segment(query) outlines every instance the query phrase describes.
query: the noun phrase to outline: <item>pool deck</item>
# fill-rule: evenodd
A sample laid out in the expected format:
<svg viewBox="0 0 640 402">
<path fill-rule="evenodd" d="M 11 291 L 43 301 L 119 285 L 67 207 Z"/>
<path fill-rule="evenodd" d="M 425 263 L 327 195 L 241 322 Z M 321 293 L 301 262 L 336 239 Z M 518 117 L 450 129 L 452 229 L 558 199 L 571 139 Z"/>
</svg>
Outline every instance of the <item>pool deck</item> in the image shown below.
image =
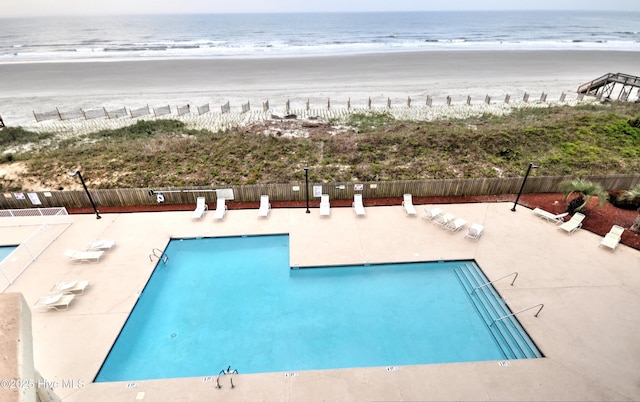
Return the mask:
<svg viewBox="0 0 640 402">
<path fill-rule="evenodd" d="M 320 218 L 318 209 L 273 209 L 268 218 L 257 218 L 257 210 L 229 210 L 224 221 L 213 221 L 213 211 L 207 212 L 202 220 L 192 221 L 190 212 L 169 212 L 106 214 L 98 221 L 94 215 L 72 215 L 73 224 L 4 292 L 22 292 L 30 307 L 57 282 L 79 279 L 92 282 L 87 291 L 72 302 L 68 311 L 32 311 L 35 368 L 55 387 L 54 391 L 63 401 L 80 402 L 147 401 L 362 400 L 546 400 L 640 400 L 640 251 L 621 244 L 614 252 L 599 246 L 601 237 L 582 229 L 570 235 L 521 206 L 513 213 L 510 203 L 442 204 L 441 209 L 485 226 L 485 233 L 478 242 L 465 238 L 466 228 L 453 234 L 420 217 L 408 217 L 401 206 L 367 207 L 365 217 L 356 217 L 351 208 L 332 208 L 330 218 Z M 91 383 L 156 264 L 148 258 L 153 248 L 164 249 L 170 238 L 289 233 L 291 266 L 475 259 L 490 279 L 496 279 L 516 271 L 520 274 L 512 287 L 510 277 L 494 284 L 513 312 L 544 303 L 538 318 L 531 309 L 517 317 L 546 357 L 539 359 L 308 371 L 243 375 L 241 366 L 231 389 L 228 376 L 221 379 L 221 389 L 216 389 L 216 375 L 223 367 L 213 369 L 210 377 L 107 383 Z M 62 255 L 67 248 L 79 249 L 91 239 L 114 239 L 118 244 L 97 263 L 73 263 Z M 30 231 L 0 228 L 0 244 L 17 244 L 27 237 Z M 421 215 L 424 207 L 416 206 Z"/>
</svg>

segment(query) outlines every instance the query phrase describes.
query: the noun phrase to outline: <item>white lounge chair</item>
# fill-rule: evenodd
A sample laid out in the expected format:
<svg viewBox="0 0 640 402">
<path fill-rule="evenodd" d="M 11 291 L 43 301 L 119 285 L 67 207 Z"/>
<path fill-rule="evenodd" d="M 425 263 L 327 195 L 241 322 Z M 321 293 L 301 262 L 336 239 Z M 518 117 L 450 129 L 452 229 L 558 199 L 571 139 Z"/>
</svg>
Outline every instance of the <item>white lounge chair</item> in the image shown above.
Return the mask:
<svg viewBox="0 0 640 402">
<path fill-rule="evenodd" d="M 226 214 L 227 208 L 224 198 L 218 198 L 216 204 L 216 209 L 214 213 L 214 220 L 223 220 Z"/>
<path fill-rule="evenodd" d="M 208 206 L 205 201 L 205 197 L 197 197 L 196 207 L 192 215 L 192 219 L 201 219 L 204 215 L 207 210 L 208 210 Z"/>
<path fill-rule="evenodd" d="M 433 223 L 434 223 L 441 226 L 445 226 L 450 222 L 451 222 L 455 219 L 455 215 L 454 215 L 450 213 L 444 213 L 437 216 L 437 217 L 433 219 Z"/>
<path fill-rule="evenodd" d="M 458 231 L 467 224 L 467 221 L 462 218 L 457 218 L 446 223 L 443 227 L 453 232 L 457 232 Z"/>
<path fill-rule="evenodd" d="M 465 233 L 465 237 L 471 238 L 477 241 L 481 236 L 483 234 L 484 228 L 482 225 L 474 223 L 468 229 L 466 235 Z"/>
<path fill-rule="evenodd" d="M 63 254 L 74 262 L 98 262 L 105 252 L 101 250 L 87 251 L 68 250 Z"/>
<path fill-rule="evenodd" d="M 39 298 L 37 302 L 34 304 L 34 308 L 45 308 L 57 310 L 67 310 L 71 301 L 75 298 L 75 294 L 68 294 L 60 292 L 60 293 L 53 294 Z"/>
<path fill-rule="evenodd" d="M 267 217 L 270 211 L 271 206 L 269 200 L 269 196 L 267 195 L 261 195 L 260 202 L 260 204 L 258 212 L 258 217 Z"/>
<path fill-rule="evenodd" d="M 415 216 L 417 213 L 415 208 L 412 202 L 412 194 L 404 194 L 403 196 L 403 200 L 402 205 L 404 208 L 407 215 L 411 215 Z"/>
<path fill-rule="evenodd" d="M 430 209 L 425 208 L 424 211 L 425 213 L 424 218 L 429 220 L 433 220 L 439 216 L 443 214 L 443 212 L 440 208 L 436 208 Z"/>
<path fill-rule="evenodd" d="M 540 208 L 535 208 L 533 211 L 535 215 L 550 222 L 554 222 L 555 224 L 559 224 L 564 223 L 564 219 L 568 214 L 567 212 L 559 214 L 554 214 L 544 210 Z"/>
<path fill-rule="evenodd" d="M 568 221 L 564 223 L 559 226 L 559 229 L 563 230 L 570 234 L 579 229 L 582 227 L 582 222 L 585 217 L 585 215 L 579 212 L 576 212 L 569 221 Z"/>
<path fill-rule="evenodd" d="M 87 287 L 88 287 L 90 283 L 88 280 L 84 280 L 80 281 L 74 280 L 75 281 L 62 282 L 55 284 L 49 292 L 56 293 L 71 293 L 75 294 L 82 295 Z"/>
<path fill-rule="evenodd" d="M 94 240 L 86 245 L 85 247 L 85 251 L 109 251 L 115 246 L 116 242 L 113 240 Z"/>
<path fill-rule="evenodd" d="M 357 216 L 364 216 L 365 214 L 365 209 L 363 205 L 362 196 L 362 194 L 354 194 L 354 200 L 352 204 L 354 211 Z"/>
<path fill-rule="evenodd" d="M 321 195 L 320 208 L 320 216 L 330 216 L 330 204 L 329 195 L 327 194 L 323 194 Z"/>
<path fill-rule="evenodd" d="M 606 247 L 610 248 L 611 250 L 615 250 L 621 240 L 621 237 L 624 231 L 624 228 L 618 225 L 613 225 L 609 232 L 605 235 L 603 239 L 601 240 L 600 245 Z"/>
</svg>

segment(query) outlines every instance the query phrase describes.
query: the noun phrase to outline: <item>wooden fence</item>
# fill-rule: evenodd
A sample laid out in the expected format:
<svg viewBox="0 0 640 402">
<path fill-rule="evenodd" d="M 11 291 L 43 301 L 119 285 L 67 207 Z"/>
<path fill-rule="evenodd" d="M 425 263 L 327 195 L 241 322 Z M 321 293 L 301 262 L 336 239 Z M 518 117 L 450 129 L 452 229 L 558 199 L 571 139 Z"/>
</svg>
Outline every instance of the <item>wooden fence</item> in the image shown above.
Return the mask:
<svg viewBox="0 0 640 402">
<path fill-rule="evenodd" d="M 309 183 L 309 196 L 312 201 L 318 193 L 329 194 L 331 200 L 345 200 L 352 199 L 355 193 L 361 193 L 365 198 L 377 198 L 401 197 L 405 193 L 410 193 L 415 197 L 444 196 L 462 196 L 515 194 L 519 191 L 523 177 L 510 177 L 508 178 L 493 178 L 403 181 L 326 183 Z M 258 202 L 262 194 L 267 194 L 272 201 L 306 201 L 305 182 L 300 183 L 228 186 L 144 189 L 138 188 L 106 189 L 93 189 L 89 190 L 97 206 L 121 207 L 130 206 L 153 205 L 157 203 L 157 193 L 161 194 L 165 204 L 193 204 L 198 196 L 204 196 L 208 204 L 214 202 L 218 195 L 225 191 L 233 194 L 233 201 L 242 202 Z M 80 189 L 75 191 L 51 191 L 23 193 L 6 193 L 4 197 L 0 197 L 0 209 L 12 209 L 42 207 L 55 207 L 78 208 L 91 206 L 86 193 Z M 629 189 L 640 183 L 640 175 L 628 175 L 587 176 L 582 178 L 601 184 L 605 190 L 622 189 Z M 559 182 L 575 178 L 572 176 L 549 176 L 545 177 L 529 177 L 523 193 L 557 193 Z"/>
</svg>

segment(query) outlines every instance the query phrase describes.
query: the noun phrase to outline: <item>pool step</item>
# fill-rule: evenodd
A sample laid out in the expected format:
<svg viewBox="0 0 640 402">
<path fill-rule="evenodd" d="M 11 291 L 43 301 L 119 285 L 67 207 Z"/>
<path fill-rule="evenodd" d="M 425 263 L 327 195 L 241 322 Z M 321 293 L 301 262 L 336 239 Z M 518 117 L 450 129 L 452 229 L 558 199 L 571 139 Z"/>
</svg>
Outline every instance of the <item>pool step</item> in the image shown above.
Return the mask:
<svg viewBox="0 0 640 402">
<path fill-rule="evenodd" d="M 492 285 L 485 285 L 490 281 L 475 263 L 470 262 L 459 265 L 454 271 L 480 315 L 485 322 L 496 341 L 503 351 L 507 359 L 535 358 L 542 357 L 542 355 L 515 316 L 503 318 L 513 313 L 509 308 Z"/>
</svg>

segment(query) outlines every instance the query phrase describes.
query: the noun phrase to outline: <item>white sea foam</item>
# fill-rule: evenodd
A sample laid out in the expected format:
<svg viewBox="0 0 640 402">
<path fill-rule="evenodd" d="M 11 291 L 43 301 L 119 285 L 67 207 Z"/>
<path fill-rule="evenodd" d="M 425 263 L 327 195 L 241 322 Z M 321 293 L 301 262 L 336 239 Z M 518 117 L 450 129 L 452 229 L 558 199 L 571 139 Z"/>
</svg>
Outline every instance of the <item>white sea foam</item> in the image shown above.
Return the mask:
<svg viewBox="0 0 640 402">
<path fill-rule="evenodd" d="M 12 62 L 157 58 L 274 57 L 357 54 L 376 52 L 453 50 L 497 50 L 502 49 L 533 50 L 568 49 L 640 51 L 640 35 L 637 29 L 640 13 L 590 12 L 460 12 L 304 14 L 129 16 L 116 17 L 2 20 L 3 29 L 14 34 L 0 37 L 0 62 Z"/>
</svg>

